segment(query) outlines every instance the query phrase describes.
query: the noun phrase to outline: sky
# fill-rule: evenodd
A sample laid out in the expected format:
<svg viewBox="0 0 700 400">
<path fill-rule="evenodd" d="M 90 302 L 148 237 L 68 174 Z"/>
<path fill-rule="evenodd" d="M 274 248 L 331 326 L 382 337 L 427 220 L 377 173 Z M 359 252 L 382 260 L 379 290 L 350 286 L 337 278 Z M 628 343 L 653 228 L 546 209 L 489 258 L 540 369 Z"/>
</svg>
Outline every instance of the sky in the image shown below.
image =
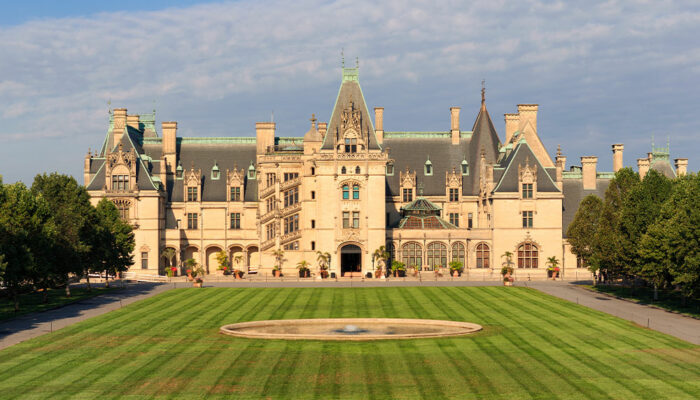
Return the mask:
<svg viewBox="0 0 700 400">
<path fill-rule="evenodd" d="M 98 148 L 106 135 L 110 108 L 127 108 L 131 115 L 156 111 L 159 131 L 161 121 L 178 121 L 178 136 L 255 136 L 255 122 L 275 119 L 278 136 L 304 136 L 312 113 L 321 121 L 328 121 L 340 85 L 342 52 L 349 67 L 359 60 L 360 80 L 368 107 L 384 107 L 384 128 L 388 131 L 447 131 L 450 127 L 450 106 L 461 107 L 461 129 L 470 130 L 479 109 L 481 81 L 485 79 L 487 107 L 502 140 L 504 133 L 503 113 L 517 112 L 517 104 L 539 103 L 538 134 L 552 156 L 560 144 L 568 165 L 580 165 L 580 156 L 599 156 L 598 171 L 612 170 L 611 143 L 624 143 L 624 165 L 636 167 L 636 159 L 647 155 L 654 137 L 657 146 L 670 141 L 671 158 L 688 158 L 690 171 L 700 170 L 700 138 L 693 120 L 700 102 L 700 4 L 696 1 L 602 1 L 570 2 L 536 0 L 450 1 L 244 1 L 230 2 L 170 1 L 131 1 L 107 2 L 65 1 L 2 2 L 0 16 L 0 173 L 5 183 L 20 181 L 30 184 L 36 174 L 57 171 L 82 179 L 83 159 L 88 150 Z"/>
</svg>

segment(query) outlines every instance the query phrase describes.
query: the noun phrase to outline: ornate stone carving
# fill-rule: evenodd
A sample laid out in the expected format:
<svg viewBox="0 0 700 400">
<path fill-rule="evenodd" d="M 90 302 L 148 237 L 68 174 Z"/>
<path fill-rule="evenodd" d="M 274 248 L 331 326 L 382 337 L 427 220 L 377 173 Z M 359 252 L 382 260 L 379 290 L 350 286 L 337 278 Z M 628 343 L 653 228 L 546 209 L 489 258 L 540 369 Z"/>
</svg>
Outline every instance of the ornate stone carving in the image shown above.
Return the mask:
<svg viewBox="0 0 700 400">
<path fill-rule="evenodd" d="M 361 242 L 360 238 L 360 234 L 358 229 L 343 229 L 343 230 L 339 239 L 338 242 L 346 242 L 348 241 Z"/>
<path fill-rule="evenodd" d="M 537 169 L 537 165 L 529 166 L 529 157 L 527 157 L 525 167 L 521 164 L 518 165 L 518 170 L 519 178 L 521 183 L 534 183 L 536 180 Z"/>
<path fill-rule="evenodd" d="M 446 186 L 452 188 L 460 187 L 462 183 L 461 174 L 457 173 L 455 168 L 453 166 L 453 169 L 451 173 L 450 173 L 446 171 Z"/>
<path fill-rule="evenodd" d="M 244 181 L 245 173 L 244 169 L 238 169 L 236 163 L 232 171 L 227 170 L 227 183 L 229 187 L 243 186 Z"/>
<path fill-rule="evenodd" d="M 416 171 L 410 172 L 407 165 L 405 173 L 404 171 L 400 172 L 400 177 L 401 187 L 411 188 L 415 187 L 416 183 Z"/>
</svg>

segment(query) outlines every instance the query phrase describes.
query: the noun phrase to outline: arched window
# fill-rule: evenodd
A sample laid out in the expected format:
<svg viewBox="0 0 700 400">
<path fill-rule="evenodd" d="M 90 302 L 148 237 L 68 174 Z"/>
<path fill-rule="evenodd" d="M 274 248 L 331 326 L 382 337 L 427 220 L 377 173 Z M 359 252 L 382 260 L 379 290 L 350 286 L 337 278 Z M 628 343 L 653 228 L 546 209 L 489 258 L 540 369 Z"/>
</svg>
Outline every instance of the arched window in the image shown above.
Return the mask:
<svg viewBox="0 0 700 400">
<path fill-rule="evenodd" d="M 484 243 L 477 244 L 476 253 L 476 268 L 490 268 L 490 249 L 488 245 Z"/>
<path fill-rule="evenodd" d="M 390 243 L 388 246 L 387 250 L 389 254 L 389 258 L 387 261 L 387 266 L 390 267 L 392 262 L 395 260 L 396 260 L 395 247 L 393 243 Z"/>
<path fill-rule="evenodd" d="M 353 197 L 351 197 L 355 200 L 359 199 L 359 185 L 353 185 Z"/>
<path fill-rule="evenodd" d="M 527 242 L 520 245 L 518 249 L 518 268 L 538 268 L 538 249 L 536 245 L 530 242 Z"/>
<path fill-rule="evenodd" d="M 457 261 L 461 262 L 464 267 L 465 265 L 465 245 L 460 242 L 455 242 L 452 246 L 452 261 Z"/>
<path fill-rule="evenodd" d="M 402 260 L 408 267 L 415 266 L 422 266 L 422 248 L 420 244 L 413 242 L 405 244 L 402 248 Z"/>
<path fill-rule="evenodd" d="M 445 244 L 438 242 L 433 242 L 428 245 L 427 252 L 427 265 L 430 267 L 437 267 L 435 266 L 446 267 L 447 265 L 447 247 Z"/>
<path fill-rule="evenodd" d="M 344 165 L 341 169 L 341 174 L 346 174 L 347 172 L 347 170 L 345 166 Z"/>
<path fill-rule="evenodd" d="M 360 174 L 361 172 L 361 170 L 359 166 L 356 166 L 355 170 L 355 174 Z"/>
<path fill-rule="evenodd" d="M 345 200 L 349 199 L 349 185 L 345 184 L 342 187 L 342 199 Z"/>
</svg>

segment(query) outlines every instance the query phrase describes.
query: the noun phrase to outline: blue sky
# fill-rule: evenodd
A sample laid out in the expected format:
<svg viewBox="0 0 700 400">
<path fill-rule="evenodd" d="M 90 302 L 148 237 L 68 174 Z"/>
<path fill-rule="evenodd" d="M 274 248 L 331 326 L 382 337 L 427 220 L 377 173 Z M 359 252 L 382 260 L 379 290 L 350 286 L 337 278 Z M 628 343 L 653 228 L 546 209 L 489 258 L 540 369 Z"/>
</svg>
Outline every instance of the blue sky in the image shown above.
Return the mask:
<svg viewBox="0 0 700 400">
<path fill-rule="evenodd" d="M 700 101 L 700 7 L 696 1 L 590 1 L 582 4 L 540 0 L 471 2 L 339 1 L 253 1 L 221 2 L 171 1 L 141 2 L 127 0 L 116 2 L 60 1 L 4 2 L 0 14 L 0 173 L 6 182 L 31 182 L 37 173 L 56 171 L 70 174 L 82 181 L 82 160 L 87 151 L 99 147 L 108 126 L 108 107 L 127 107 L 130 113 L 150 112 L 155 106 L 158 121 L 178 120 L 180 136 L 253 136 L 255 122 L 268 120 L 273 110 L 280 136 L 303 136 L 313 112 L 322 122 L 329 118 L 340 80 L 340 51 L 344 48 L 348 64 L 359 56 L 361 84 L 369 107 L 385 107 L 385 130 L 449 130 L 449 106 L 461 106 L 462 129 L 470 129 L 479 108 L 481 79 L 486 79 L 488 108 L 499 133 L 503 137 L 503 113 L 515 112 L 518 103 L 539 103 L 538 133 L 552 155 L 560 143 L 570 165 L 579 163 L 579 156 L 598 155 L 600 170 L 611 170 L 611 143 L 625 143 L 625 165 L 633 165 L 650 150 L 652 134 L 660 145 L 670 136 L 672 158 L 687 157 L 694 172 L 700 168 L 700 143 L 694 120 Z"/>
</svg>

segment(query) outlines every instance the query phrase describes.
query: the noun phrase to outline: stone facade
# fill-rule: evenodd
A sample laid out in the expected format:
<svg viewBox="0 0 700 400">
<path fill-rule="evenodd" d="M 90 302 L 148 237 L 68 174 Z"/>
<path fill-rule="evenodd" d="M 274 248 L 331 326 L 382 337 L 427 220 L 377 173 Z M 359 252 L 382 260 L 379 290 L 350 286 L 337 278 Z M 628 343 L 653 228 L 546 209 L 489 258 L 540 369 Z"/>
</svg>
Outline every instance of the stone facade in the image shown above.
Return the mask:
<svg viewBox="0 0 700 400">
<path fill-rule="evenodd" d="M 275 263 L 275 250 L 284 250 L 283 274 L 296 274 L 296 264 L 304 259 L 315 267 L 318 251 L 331 254 L 330 271 L 340 276 L 375 274 L 376 266 L 371 254 L 384 245 L 394 258 L 429 271 L 459 259 L 466 267 L 465 273 L 476 279 L 499 277 L 504 253 L 511 251 L 519 279 L 541 279 L 546 277 L 546 259 L 553 256 L 562 262 L 564 277 L 583 271 L 570 251 L 564 234 L 581 199 L 590 192 L 602 196 L 613 173 L 596 171 L 597 157 L 582 157 L 582 165 L 566 170 L 566 159 L 559 151 L 553 163 L 537 132 L 537 104 L 518 105 L 518 113 L 505 115 L 505 142 L 501 142 L 488 113 L 482 90 L 482 104 L 471 131 L 460 130 L 460 107 L 450 108 L 450 130 L 431 132 L 393 132 L 384 130 L 384 108 L 374 108 L 374 124 L 360 87 L 357 68 L 344 68 L 339 93 L 328 124 L 312 118 L 309 131 L 302 137 L 276 137 L 274 122 L 257 122 L 255 137 L 177 138 L 177 122 L 162 122 L 162 137 L 156 133 L 155 114 L 129 116 L 126 109 L 114 109 L 101 150 L 84 158 L 84 181 L 95 203 L 104 196 L 114 201 L 125 219 L 133 223 L 136 242 L 133 271 L 160 275 L 172 263 L 182 271 L 183 260 L 194 258 L 212 275 L 217 271 L 216 253 L 224 250 L 236 266 L 251 273 L 270 273 Z M 655 149 L 641 165 L 676 174 L 668 162 L 668 150 Z M 622 144 L 614 144 L 615 169 L 622 167 Z M 161 256 L 166 247 L 176 250 L 173 261 Z M 675 160 L 679 172 L 685 170 L 686 160 Z"/>
</svg>

